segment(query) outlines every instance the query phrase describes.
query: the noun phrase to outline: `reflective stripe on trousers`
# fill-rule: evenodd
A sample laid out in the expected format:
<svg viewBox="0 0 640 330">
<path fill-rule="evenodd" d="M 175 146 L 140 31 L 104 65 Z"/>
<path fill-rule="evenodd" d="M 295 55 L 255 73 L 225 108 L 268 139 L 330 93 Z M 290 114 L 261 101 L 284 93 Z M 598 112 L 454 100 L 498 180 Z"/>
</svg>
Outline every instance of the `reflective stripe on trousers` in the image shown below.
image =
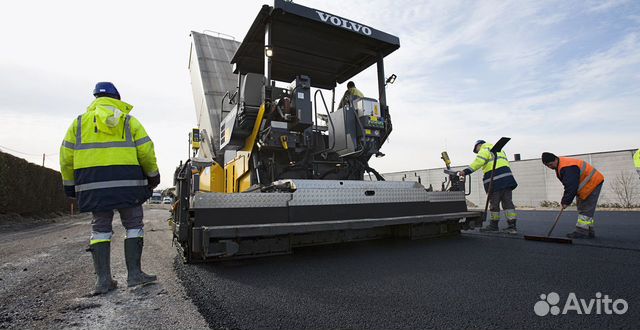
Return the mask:
<svg viewBox="0 0 640 330">
<path fill-rule="evenodd" d="M 576 225 L 576 227 L 582 228 L 584 229 L 588 229 L 591 227 L 593 227 L 595 222 L 593 218 L 585 215 L 579 215 L 578 218 Z"/>
<path fill-rule="evenodd" d="M 92 231 L 90 239 L 90 245 L 91 245 L 103 242 L 110 242 L 112 237 L 112 232 L 103 233 L 99 232 Z"/>
<path fill-rule="evenodd" d="M 499 221 L 501 217 L 501 216 L 500 212 L 490 212 L 490 220 L 495 221 Z"/>
<path fill-rule="evenodd" d="M 126 231 L 126 238 L 133 238 L 142 237 L 144 236 L 144 232 L 143 228 L 138 228 L 136 229 L 130 229 Z"/>
<path fill-rule="evenodd" d="M 506 219 L 509 220 L 516 220 L 517 216 L 515 209 L 508 209 L 506 210 L 505 211 Z"/>
</svg>

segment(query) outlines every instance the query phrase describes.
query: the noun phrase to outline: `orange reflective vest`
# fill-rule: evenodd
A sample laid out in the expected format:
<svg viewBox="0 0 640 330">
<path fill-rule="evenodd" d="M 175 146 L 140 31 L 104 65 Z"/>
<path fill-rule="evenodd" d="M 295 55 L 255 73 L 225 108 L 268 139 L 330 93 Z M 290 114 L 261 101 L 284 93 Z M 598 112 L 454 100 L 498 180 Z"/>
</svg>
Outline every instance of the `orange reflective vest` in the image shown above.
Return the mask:
<svg viewBox="0 0 640 330">
<path fill-rule="evenodd" d="M 595 189 L 599 185 L 604 182 L 604 176 L 596 169 L 592 165 L 585 161 L 577 159 L 564 157 L 559 157 L 559 163 L 556 172 L 558 178 L 560 179 L 560 173 L 563 168 L 571 166 L 577 166 L 580 170 L 580 180 L 577 194 L 580 199 L 586 200 Z"/>
</svg>

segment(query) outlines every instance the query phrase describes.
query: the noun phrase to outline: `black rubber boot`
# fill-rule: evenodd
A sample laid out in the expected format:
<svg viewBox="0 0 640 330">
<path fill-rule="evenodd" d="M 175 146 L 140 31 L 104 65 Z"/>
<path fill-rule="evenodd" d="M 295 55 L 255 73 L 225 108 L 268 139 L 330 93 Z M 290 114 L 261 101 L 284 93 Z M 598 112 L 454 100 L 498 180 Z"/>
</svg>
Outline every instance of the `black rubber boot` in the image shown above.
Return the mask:
<svg viewBox="0 0 640 330">
<path fill-rule="evenodd" d="M 101 243 L 92 244 L 89 249 L 92 253 L 95 272 L 97 277 L 93 294 L 95 295 L 104 294 L 117 288 L 117 282 L 112 278 L 110 266 L 110 242 L 99 242 Z"/>
<path fill-rule="evenodd" d="M 516 223 L 516 219 L 511 219 L 513 220 L 507 220 L 507 221 L 508 226 L 502 230 L 504 231 L 502 232 L 509 234 L 513 234 L 513 235 L 517 234 Z"/>
<path fill-rule="evenodd" d="M 484 227 L 479 229 L 481 233 L 482 232 L 499 232 L 499 228 L 498 226 L 499 220 L 490 220 L 489 224 L 488 225 Z"/>
<path fill-rule="evenodd" d="M 572 239 L 582 239 L 593 238 L 588 235 L 589 234 L 584 234 L 580 232 L 575 231 L 570 233 L 569 233 L 565 236 Z"/>
<path fill-rule="evenodd" d="M 588 234 L 589 238 L 595 238 L 595 233 L 593 227 L 589 227 L 589 232 Z"/>
<path fill-rule="evenodd" d="M 129 238 L 125 239 L 124 246 L 126 262 L 128 272 L 127 285 L 129 287 L 152 282 L 157 280 L 157 276 L 145 274 L 141 269 L 141 256 L 143 248 L 143 237 L 137 237 L 135 238 Z"/>
<path fill-rule="evenodd" d="M 566 235 L 568 238 L 577 239 L 583 239 L 594 238 L 595 236 L 596 235 L 592 234 L 590 230 L 581 228 L 580 227 L 576 227 L 575 231 Z"/>
</svg>

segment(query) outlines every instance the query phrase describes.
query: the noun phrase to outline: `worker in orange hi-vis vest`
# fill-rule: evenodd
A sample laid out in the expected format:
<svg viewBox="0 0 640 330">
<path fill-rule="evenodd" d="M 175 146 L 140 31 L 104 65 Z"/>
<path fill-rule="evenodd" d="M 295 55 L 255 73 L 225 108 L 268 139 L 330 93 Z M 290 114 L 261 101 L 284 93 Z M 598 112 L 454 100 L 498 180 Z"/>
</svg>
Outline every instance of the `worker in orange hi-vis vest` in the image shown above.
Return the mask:
<svg viewBox="0 0 640 330">
<path fill-rule="evenodd" d="M 564 194 L 561 202 L 563 210 L 569 206 L 577 196 L 578 218 L 574 232 L 567 234 L 568 238 L 594 238 L 594 215 L 599 197 L 604 181 L 604 176 L 590 164 L 583 160 L 565 157 L 558 157 L 551 153 L 546 152 L 542 154 L 542 162 L 549 168 L 555 170 L 557 176 L 564 186 Z"/>
</svg>

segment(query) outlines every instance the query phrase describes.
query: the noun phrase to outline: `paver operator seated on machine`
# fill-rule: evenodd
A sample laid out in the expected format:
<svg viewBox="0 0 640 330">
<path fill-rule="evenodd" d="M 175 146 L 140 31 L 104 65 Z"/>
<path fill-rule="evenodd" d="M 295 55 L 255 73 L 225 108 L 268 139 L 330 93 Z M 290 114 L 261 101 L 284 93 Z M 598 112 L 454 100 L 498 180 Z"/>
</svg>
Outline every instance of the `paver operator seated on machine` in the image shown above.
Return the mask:
<svg viewBox="0 0 640 330">
<path fill-rule="evenodd" d="M 344 94 L 339 104 L 338 108 L 341 108 L 348 104 L 352 104 L 353 100 L 356 98 L 362 98 L 365 96 L 364 95 L 360 90 L 355 87 L 355 83 L 353 81 L 349 81 L 347 85 L 347 89 Z"/>
</svg>

